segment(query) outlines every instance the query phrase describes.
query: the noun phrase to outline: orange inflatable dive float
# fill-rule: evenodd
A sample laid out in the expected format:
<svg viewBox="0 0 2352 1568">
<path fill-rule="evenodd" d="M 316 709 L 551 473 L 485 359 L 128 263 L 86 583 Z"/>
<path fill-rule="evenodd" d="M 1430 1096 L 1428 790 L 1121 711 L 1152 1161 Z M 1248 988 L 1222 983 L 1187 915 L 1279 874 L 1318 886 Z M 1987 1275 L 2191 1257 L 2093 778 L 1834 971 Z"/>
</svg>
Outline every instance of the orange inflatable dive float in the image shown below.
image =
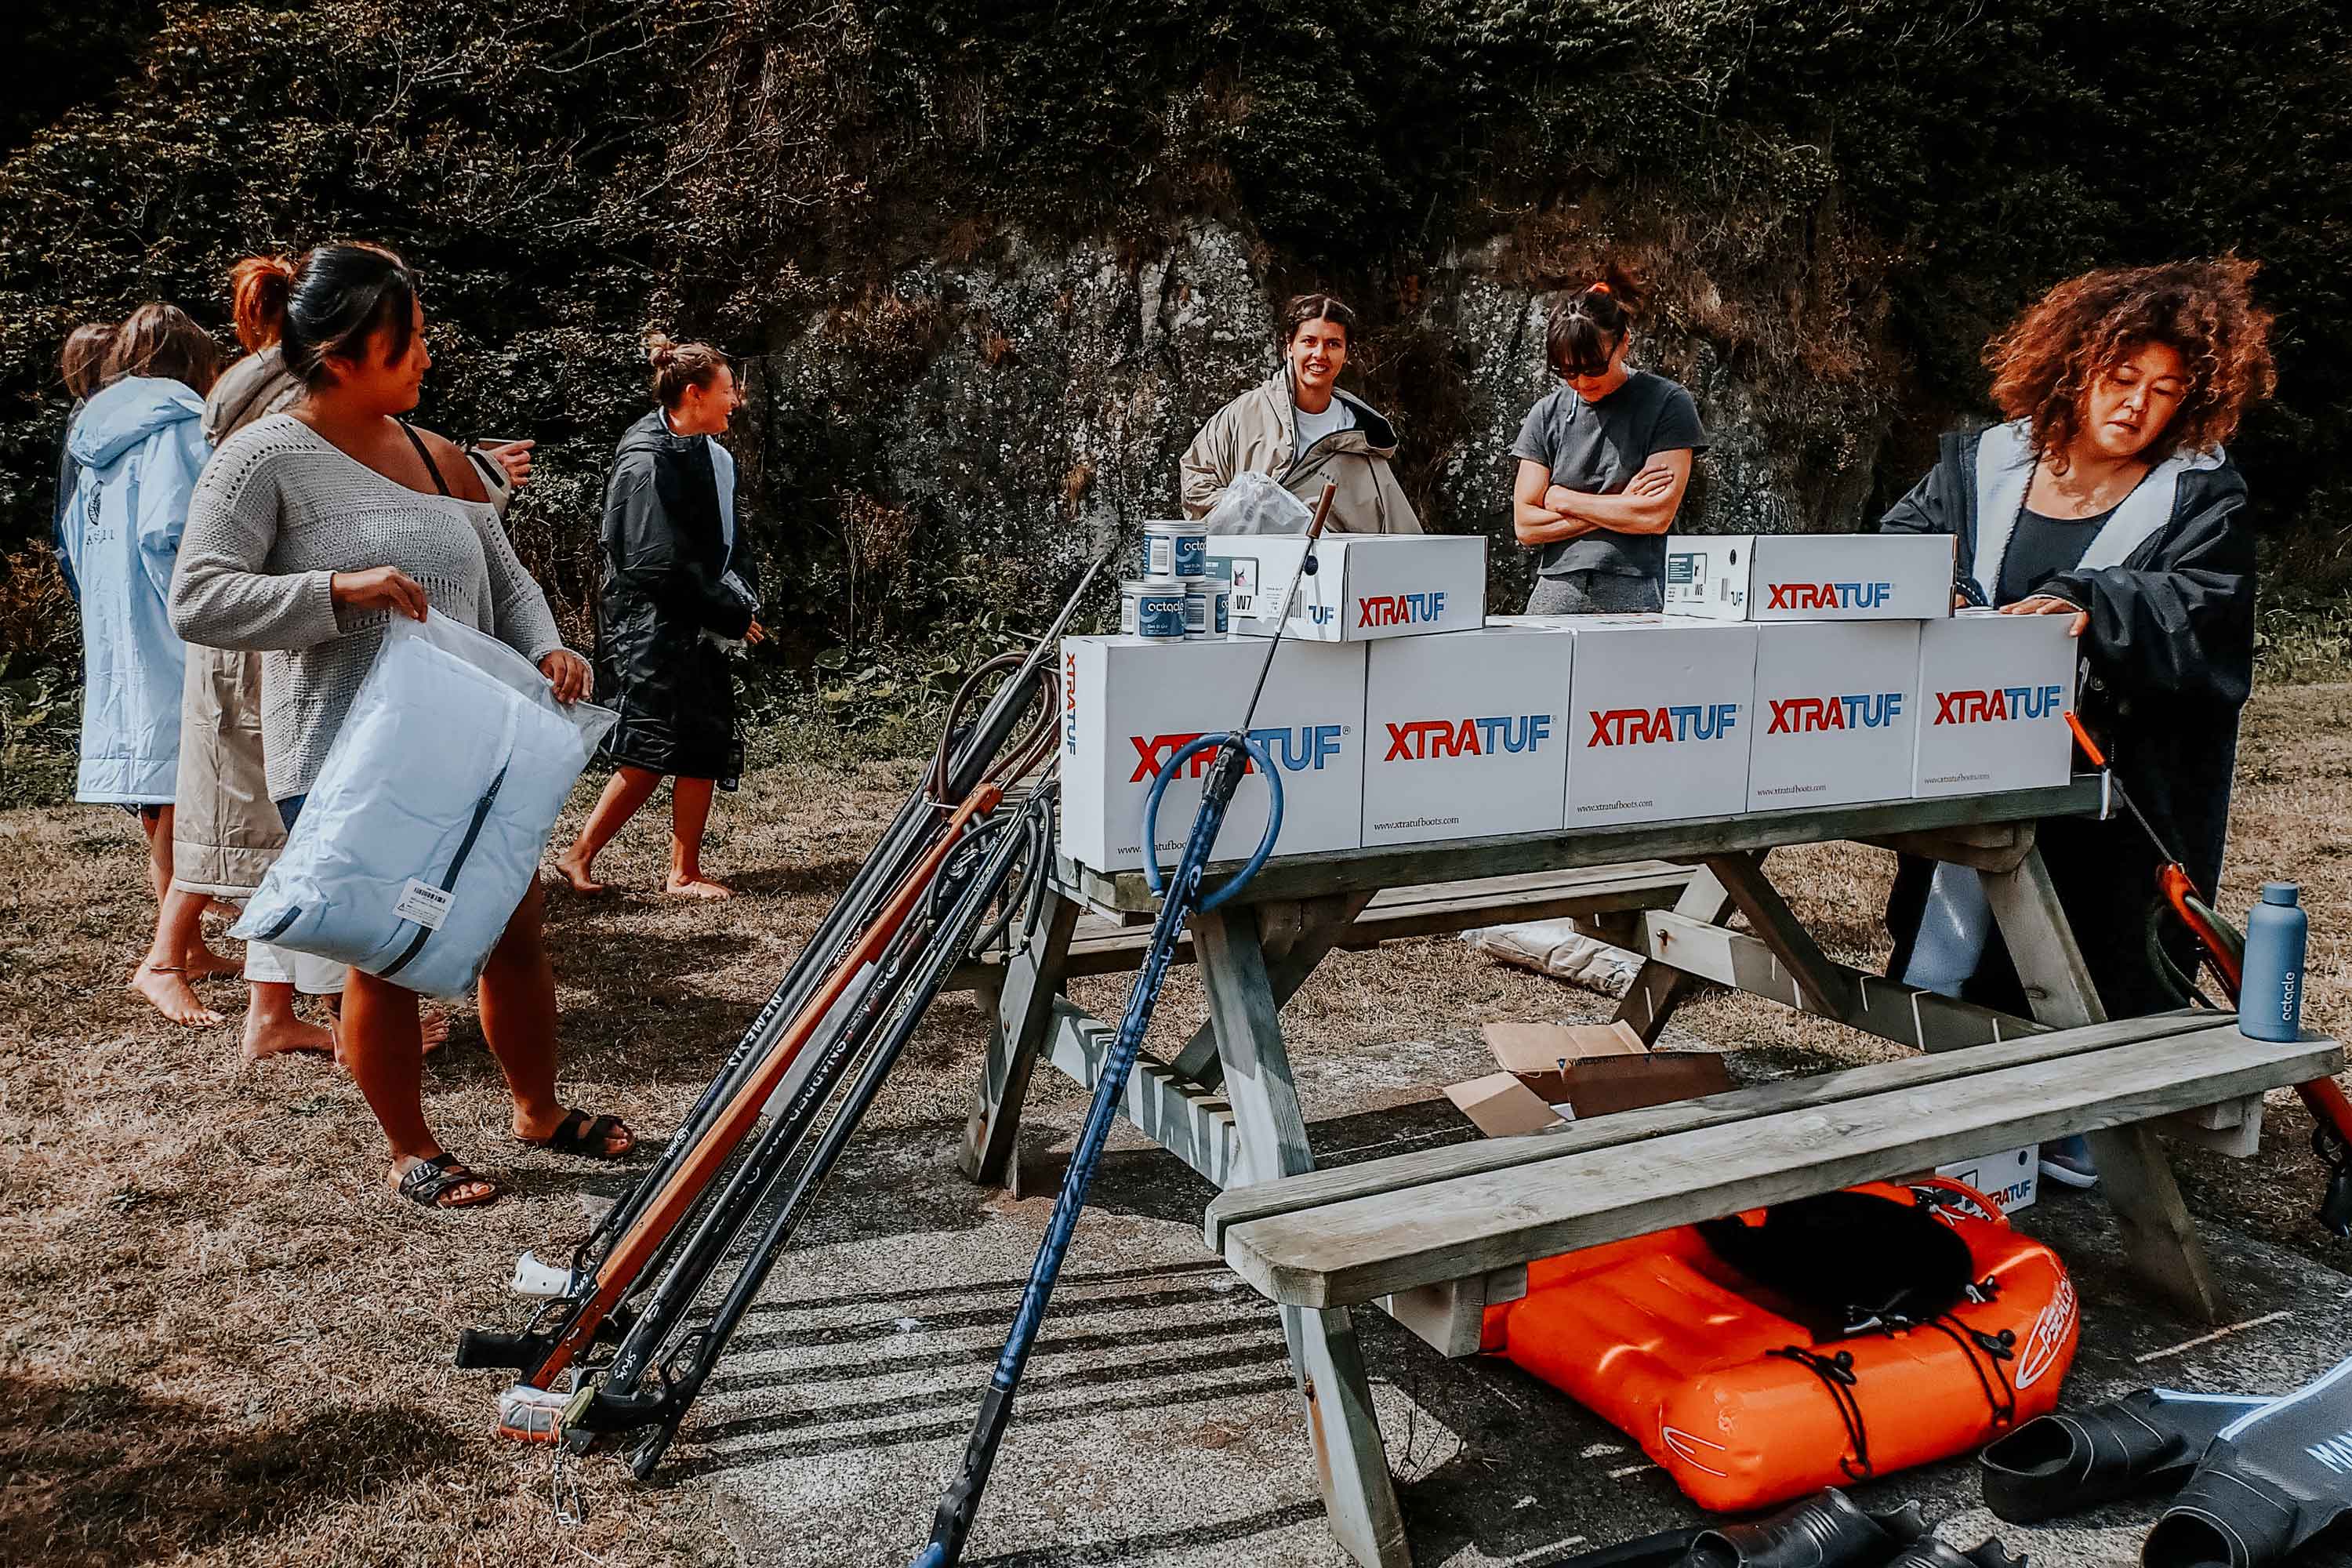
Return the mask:
<svg viewBox="0 0 2352 1568">
<path fill-rule="evenodd" d="M 1542 1260 L 1530 1266 L 1528 1296 L 1487 1312 L 1484 1345 L 1575 1398 L 1630 1435 L 1696 1504 L 1739 1512 L 1967 1451 L 2055 1405 L 2080 1334 L 2077 1296 L 2063 1265 L 2050 1248 L 2012 1230 L 1990 1198 L 1939 1177 L 1904 1186 L 1876 1184 Z"/>
</svg>

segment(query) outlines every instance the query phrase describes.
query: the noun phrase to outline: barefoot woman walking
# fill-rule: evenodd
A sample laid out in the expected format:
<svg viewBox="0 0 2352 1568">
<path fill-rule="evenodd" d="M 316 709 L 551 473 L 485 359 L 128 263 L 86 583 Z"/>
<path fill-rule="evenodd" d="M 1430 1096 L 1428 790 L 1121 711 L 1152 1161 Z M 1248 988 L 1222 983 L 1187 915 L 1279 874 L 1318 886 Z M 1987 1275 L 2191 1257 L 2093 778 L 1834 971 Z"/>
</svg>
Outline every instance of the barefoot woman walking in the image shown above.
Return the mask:
<svg viewBox="0 0 2352 1568">
<path fill-rule="evenodd" d="M 674 775 L 670 866 L 664 889 L 672 896 L 728 898 L 730 889 L 703 875 L 699 857 L 714 787 L 733 790 L 744 758 L 729 658 L 730 644 L 761 641 L 751 552 L 735 522 L 734 460 L 718 440 L 740 402 L 731 369 L 719 350 L 656 334 L 647 345 L 657 406 L 631 426 L 621 440 L 605 494 L 598 634 L 598 688 L 621 716 L 604 750 L 619 766 L 559 868 L 576 891 L 604 892 L 593 873 L 593 858 L 655 792 L 664 775 Z"/>
</svg>

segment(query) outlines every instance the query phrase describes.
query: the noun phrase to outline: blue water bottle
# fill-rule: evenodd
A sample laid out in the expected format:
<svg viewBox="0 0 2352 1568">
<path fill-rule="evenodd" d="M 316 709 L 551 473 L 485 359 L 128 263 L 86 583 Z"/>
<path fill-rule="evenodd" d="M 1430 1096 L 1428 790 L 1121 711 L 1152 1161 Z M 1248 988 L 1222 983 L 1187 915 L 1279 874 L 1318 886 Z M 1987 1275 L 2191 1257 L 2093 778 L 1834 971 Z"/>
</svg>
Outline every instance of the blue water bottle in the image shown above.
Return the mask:
<svg viewBox="0 0 2352 1568">
<path fill-rule="evenodd" d="M 2294 883 L 2268 882 L 2262 886 L 2262 900 L 2248 915 L 2239 1014 L 2241 1031 L 2251 1037 L 2272 1041 L 2292 1041 L 2298 1038 L 2308 922 Z"/>
</svg>

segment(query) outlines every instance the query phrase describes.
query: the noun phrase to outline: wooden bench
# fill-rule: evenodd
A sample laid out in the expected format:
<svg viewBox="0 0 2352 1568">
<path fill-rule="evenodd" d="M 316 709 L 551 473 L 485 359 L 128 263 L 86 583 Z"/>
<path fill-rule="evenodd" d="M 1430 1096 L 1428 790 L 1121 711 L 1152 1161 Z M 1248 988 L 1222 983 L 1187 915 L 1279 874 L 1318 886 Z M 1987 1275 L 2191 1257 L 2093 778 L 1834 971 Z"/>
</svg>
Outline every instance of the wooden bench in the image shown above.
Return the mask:
<svg viewBox="0 0 2352 1568">
<path fill-rule="evenodd" d="M 1376 1300 L 1446 1354 L 1470 1354 L 1484 1306 L 1523 1294 L 1527 1263 L 1563 1252 L 1877 1179 L 1893 1178 L 1991 1150 L 2134 1124 L 2335 1073 L 2344 1058 L 2338 1043 L 2315 1037 L 2284 1045 L 2253 1040 L 2208 1011 L 2097 1024 L 1757 1087 L 1570 1124 L 1554 1131 L 1424 1151 L 1229 1189 L 1210 1205 L 1204 1226 L 1210 1247 L 1277 1304 L 1322 1310 Z"/>
<path fill-rule="evenodd" d="M 1589 919 L 1673 909 L 1695 873 L 1692 867 L 1646 859 L 1622 865 L 1485 878 L 1385 889 L 1375 896 L 1333 945 L 1349 950 L 1366 950 L 1385 942 L 1461 931 L 1489 924 L 1570 918 Z M 1133 972 L 1149 940 L 1148 917 L 1090 914 L 1078 920 L 1061 973 L 1066 978 Z M 1006 964 L 1003 954 L 992 954 L 966 962 L 952 972 L 945 990 L 992 993 L 1000 987 Z M 1195 962 L 1190 936 L 1180 946 L 1176 963 Z"/>
</svg>

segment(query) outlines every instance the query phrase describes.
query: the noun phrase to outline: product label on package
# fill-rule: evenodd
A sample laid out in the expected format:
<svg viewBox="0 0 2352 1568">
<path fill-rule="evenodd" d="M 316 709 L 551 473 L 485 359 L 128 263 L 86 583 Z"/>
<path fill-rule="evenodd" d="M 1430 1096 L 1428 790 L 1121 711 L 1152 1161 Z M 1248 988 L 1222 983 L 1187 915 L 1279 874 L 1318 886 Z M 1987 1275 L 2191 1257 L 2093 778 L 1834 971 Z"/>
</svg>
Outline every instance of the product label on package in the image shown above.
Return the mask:
<svg viewBox="0 0 2352 1568">
<path fill-rule="evenodd" d="M 1737 725 L 1739 705 L 1733 702 L 1588 711 L 1592 726 L 1586 743 L 1589 747 L 1702 742 L 1727 737 Z"/>
<path fill-rule="evenodd" d="M 1776 611 L 1804 611 L 1875 609 L 1891 602 L 1895 584 L 1889 581 L 1860 582 L 1775 582 L 1769 584 L 1768 608 Z"/>
<path fill-rule="evenodd" d="M 1290 773 L 1322 769 L 1341 753 L 1347 726 L 1328 724 L 1252 730 L 1247 734 L 1265 747 L 1279 766 Z M 1176 751 L 1202 737 L 1202 732 L 1128 737 L 1137 758 L 1129 783 L 1147 783 Z M 1197 779 L 1204 775 L 1216 752 L 1206 748 L 1187 760 L 1182 776 Z M 1244 765 L 1244 773 L 1256 771 L 1254 759 Z"/>
<path fill-rule="evenodd" d="M 1850 694 L 1824 698 L 1804 697 L 1769 700 L 1771 714 L 1766 732 L 1771 735 L 1885 728 L 1893 724 L 1903 715 L 1905 692 L 1889 691 L 1877 693 Z"/>
<path fill-rule="evenodd" d="M 1536 752 L 1551 736 L 1552 715 L 1547 713 L 1454 720 L 1440 719 L 1384 723 L 1388 742 L 1383 762 L 1410 761 Z"/>
<path fill-rule="evenodd" d="M 454 893 L 431 887 L 412 877 L 405 883 L 403 891 L 395 902 L 394 912 L 396 918 L 412 921 L 429 931 L 440 930 L 454 904 Z"/>
<path fill-rule="evenodd" d="M 2053 684 L 2036 687 L 2013 687 L 1986 689 L 1961 689 L 1931 692 L 1937 707 L 1933 725 L 2027 721 L 2054 717 L 2065 706 L 2064 688 Z"/>
</svg>

